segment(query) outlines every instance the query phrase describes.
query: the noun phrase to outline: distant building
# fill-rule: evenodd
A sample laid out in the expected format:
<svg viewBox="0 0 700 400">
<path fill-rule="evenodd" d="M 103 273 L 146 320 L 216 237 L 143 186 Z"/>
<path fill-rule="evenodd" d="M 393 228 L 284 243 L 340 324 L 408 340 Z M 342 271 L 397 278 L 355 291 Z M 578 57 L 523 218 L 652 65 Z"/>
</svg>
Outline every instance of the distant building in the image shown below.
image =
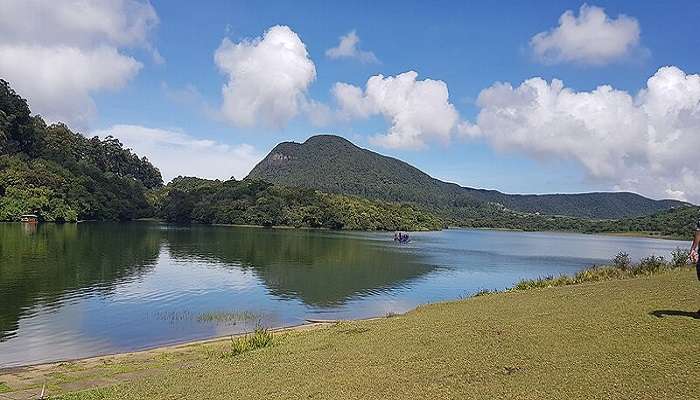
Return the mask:
<svg viewBox="0 0 700 400">
<path fill-rule="evenodd" d="M 26 223 L 35 224 L 39 222 L 39 218 L 37 215 L 33 214 L 25 214 L 20 216 L 20 221 Z"/>
</svg>

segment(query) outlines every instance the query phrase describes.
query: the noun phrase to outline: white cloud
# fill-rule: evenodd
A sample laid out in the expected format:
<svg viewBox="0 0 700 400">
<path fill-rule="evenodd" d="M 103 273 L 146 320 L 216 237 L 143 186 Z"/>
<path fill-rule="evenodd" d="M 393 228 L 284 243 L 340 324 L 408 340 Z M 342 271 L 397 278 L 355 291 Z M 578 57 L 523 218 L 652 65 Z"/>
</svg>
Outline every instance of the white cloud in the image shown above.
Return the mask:
<svg viewBox="0 0 700 400">
<path fill-rule="evenodd" d="M 465 136 L 482 137 L 493 143 L 496 148 L 520 150 L 541 158 L 552 156 L 581 162 L 592 179 L 607 182 L 615 189 L 635 191 L 656 197 L 671 197 L 700 202 L 700 165 L 697 161 L 697 150 L 700 144 L 700 75 L 690 75 L 675 67 L 662 67 L 647 82 L 647 86 L 636 95 L 604 85 L 589 92 L 578 92 L 568 88 L 559 79 L 548 82 L 540 78 L 531 78 L 515 88 L 506 83 L 497 83 L 481 92 L 477 102 L 480 109 L 476 125 L 465 123 L 460 125 L 460 132 Z"/>
<path fill-rule="evenodd" d="M 323 127 L 332 123 L 336 118 L 336 116 L 330 108 L 330 107 L 323 103 L 308 98 L 302 105 L 302 108 L 307 117 L 312 125 L 316 127 Z"/>
<path fill-rule="evenodd" d="M 570 10 L 561 15 L 558 26 L 546 32 L 541 32 L 532 37 L 530 44 L 536 57 L 546 63 L 573 62 L 596 65 L 605 64 L 630 54 L 639 44 L 640 29 L 637 19 L 621 14 L 615 19 L 610 19 L 602 8 L 585 5 L 581 6 L 578 17 Z"/>
<path fill-rule="evenodd" d="M 95 49 L 85 50 L 76 47 L 58 46 L 49 47 L 26 45 L 0 45 L 0 74 L 7 79 L 20 95 L 27 97 L 33 111 L 41 114 L 51 122 L 62 121 L 83 129 L 95 113 L 95 105 L 90 94 L 96 90 L 120 88 L 139 71 L 142 65 L 133 58 L 120 54 L 116 49 L 109 47 L 100 47 Z"/>
<path fill-rule="evenodd" d="M 124 48 L 137 47 L 148 50 L 156 61 L 163 59 L 148 41 L 149 32 L 158 24 L 158 17 L 150 3 L 136 0 L 107 0 L 87 2 L 78 0 L 43 1 L 39 0 L 7 0 L 0 3 L 0 75 L 5 79 L 23 96 L 27 98 L 33 111 L 41 114 L 49 121 L 64 121 L 80 129 L 85 129 L 96 110 L 91 94 L 103 90 L 112 90 L 120 88 L 136 75 L 143 66 L 140 62 L 122 52 Z"/>
<path fill-rule="evenodd" d="M 307 88 L 316 78 L 315 65 L 309 57 L 306 47 L 297 34 L 286 26 L 275 26 L 266 31 L 263 38 L 247 39 L 235 44 L 226 37 L 214 54 L 215 62 L 219 69 L 228 76 L 228 82 L 222 87 L 223 103 L 221 113 L 226 119 L 238 126 L 253 126 L 260 123 L 271 126 L 282 126 L 298 114 L 306 101 Z"/>
<path fill-rule="evenodd" d="M 136 125 L 115 125 L 106 129 L 94 131 L 90 133 L 103 138 L 109 135 L 119 139 L 126 147 L 131 148 L 141 156 L 145 156 L 159 168 L 166 182 L 179 175 L 200 177 L 214 179 L 228 179 L 232 176 L 238 179 L 245 177 L 250 171 L 264 156 L 252 146 L 247 144 L 233 145 L 224 144 L 213 140 L 199 139 L 182 132 Z"/>
<path fill-rule="evenodd" d="M 326 56 L 332 59 L 347 58 L 353 58 L 365 63 L 378 63 L 379 61 L 373 52 L 361 50 L 358 46 L 360 39 L 355 30 L 353 30 L 347 34 L 340 37 L 338 46 L 326 50 Z"/>
<path fill-rule="evenodd" d="M 372 142 L 382 146 L 394 148 L 422 148 L 428 141 L 435 140 L 447 143 L 455 129 L 459 118 L 456 110 L 449 100 L 448 86 L 442 81 L 428 79 L 416 81 L 417 73 L 412 71 L 393 76 L 374 75 L 368 80 L 364 91 L 358 87 L 344 83 L 336 83 L 332 90 L 334 96 L 339 106 L 339 113 L 346 118 L 365 118 L 375 115 L 381 115 L 390 122 L 391 126 L 386 134 L 378 135 L 372 138 Z"/>
</svg>

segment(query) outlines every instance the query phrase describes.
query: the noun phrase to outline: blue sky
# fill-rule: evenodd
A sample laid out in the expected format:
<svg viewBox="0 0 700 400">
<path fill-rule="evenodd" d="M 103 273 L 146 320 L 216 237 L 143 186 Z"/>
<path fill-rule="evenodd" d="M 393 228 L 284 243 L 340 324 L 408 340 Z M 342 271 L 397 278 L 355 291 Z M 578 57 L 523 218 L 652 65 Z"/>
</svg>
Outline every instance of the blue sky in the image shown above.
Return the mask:
<svg viewBox="0 0 700 400">
<path fill-rule="evenodd" d="M 695 76 L 700 70 L 699 3 L 692 1 L 655 2 L 603 1 L 587 4 L 568 1 L 507 1 L 466 4 L 459 2 L 325 2 L 151 1 L 119 0 L 100 12 L 120 17 L 122 22 L 78 29 L 48 17 L 39 24 L 58 31 L 48 39 L 25 27 L 0 27 L 0 51 L 17 51 L 28 43 L 50 49 L 71 46 L 89 55 L 97 48 L 114 48 L 116 60 L 97 67 L 98 57 L 84 68 L 86 75 L 96 76 L 119 60 L 125 62 L 120 74 L 81 84 L 80 60 L 66 58 L 77 83 L 60 83 L 69 95 L 58 101 L 29 81 L 27 69 L 18 70 L 19 56 L 0 64 L 0 74 L 28 98 L 33 109 L 50 119 L 66 120 L 84 134 L 114 135 L 158 164 L 167 178 L 180 173 L 222 178 L 241 175 L 281 140 L 303 141 L 315 133 L 335 133 L 357 144 L 410 162 L 433 176 L 466 185 L 520 193 L 575 192 L 598 190 L 632 190 L 655 198 L 674 197 L 696 201 L 700 185 L 700 170 L 686 151 L 688 145 L 700 145 L 698 90 Z M 242 82 L 257 76 L 236 75 L 241 56 L 232 49 L 239 45 L 253 52 L 272 26 L 289 27 L 281 35 L 301 42 L 309 54 L 300 60 L 316 69 L 313 77 L 300 78 L 295 96 L 297 109 L 270 123 L 268 111 L 262 108 L 252 123 L 241 123 L 241 117 L 223 103 L 222 87 L 233 81 L 230 108 L 256 97 L 255 89 L 275 80 Z M 80 6 L 73 1 L 37 2 L 31 7 L 9 0 L 4 15 L 57 6 L 65 14 L 81 14 Z M 334 58 L 325 54 L 350 32 L 356 32 L 360 54 Z M 376 99 L 366 85 L 371 76 L 383 75 L 380 87 L 396 100 L 388 105 Z M 355 86 L 364 98 L 341 98 L 332 91 L 338 81 Z M 320 104 L 325 123 L 314 123 L 303 104 Z M 394 87 L 388 79 L 413 70 L 418 76 Z M 676 84 L 648 88 L 649 96 L 637 96 L 651 78 Z M 229 73 L 214 58 L 218 49 L 232 57 Z M 560 25 L 560 18 L 568 9 L 577 27 Z M 269 66 L 271 73 L 284 73 L 283 58 Z M 596 11 L 606 18 L 601 28 L 591 25 Z M 413 92 L 425 78 L 441 83 L 424 85 L 425 92 Z M 600 85 L 610 85 L 615 96 L 595 91 Z M 349 101 L 362 102 L 363 111 L 350 111 Z M 419 100 L 417 115 L 403 103 Z M 429 121 L 432 114 L 436 120 L 455 118 L 453 125 Z M 447 100 L 440 97 L 441 84 L 450 92 Z M 510 89 L 495 88 L 496 82 L 510 82 Z M 544 83 L 533 81 L 517 90 L 527 79 L 540 77 Z M 563 96 L 551 79 L 562 80 Z M 254 65 L 267 69 L 268 57 Z M 688 96 L 669 93 L 671 85 Z M 614 126 L 628 114 L 634 119 Z M 370 52 L 377 60 L 360 58 Z M 47 55 L 35 63 L 50 63 Z M 546 36 L 538 41 L 533 38 L 540 32 Z M 532 109 L 531 101 L 545 102 Z M 224 37 L 232 46 L 224 50 Z M 416 97 L 401 98 L 407 91 Z M 546 104 L 554 93 L 557 101 Z"/>
</svg>

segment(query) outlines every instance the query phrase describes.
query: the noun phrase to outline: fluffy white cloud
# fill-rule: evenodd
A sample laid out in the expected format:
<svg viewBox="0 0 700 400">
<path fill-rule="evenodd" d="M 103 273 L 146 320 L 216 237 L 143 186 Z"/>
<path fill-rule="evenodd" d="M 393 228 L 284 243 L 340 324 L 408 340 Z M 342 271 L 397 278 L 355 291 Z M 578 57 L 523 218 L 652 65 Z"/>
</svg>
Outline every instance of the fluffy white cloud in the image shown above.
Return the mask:
<svg viewBox="0 0 700 400">
<path fill-rule="evenodd" d="M 33 111 L 40 113 L 49 121 L 64 121 L 79 129 L 85 128 L 96 111 L 91 95 L 97 91 L 118 89 L 136 75 L 142 66 L 140 62 L 121 51 L 128 47 L 139 47 L 151 51 L 155 60 L 162 59 L 148 41 L 149 32 L 158 24 L 158 17 L 149 2 L 134 0 L 100 0 L 88 2 L 77 0 L 44 1 L 40 0 L 8 0 L 0 2 L 0 75 L 10 83 L 22 96 L 27 97 Z"/>
<path fill-rule="evenodd" d="M 570 10 L 561 15 L 558 26 L 549 31 L 536 34 L 531 40 L 530 44 L 536 57 L 546 63 L 573 62 L 588 64 L 604 64 L 627 55 L 639 45 L 640 28 L 636 19 L 625 15 L 620 15 L 615 19 L 610 19 L 602 8 L 585 5 L 581 6 L 578 17 Z"/>
<path fill-rule="evenodd" d="M 448 142 L 458 122 L 458 113 L 450 102 L 447 85 L 443 81 L 427 79 L 416 81 L 417 73 L 412 71 L 393 76 L 374 75 L 368 80 L 364 91 L 358 87 L 344 83 L 336 83 L 332 92 L 339 106 L 339 113 L 346 118 L 365 118 L 375 115 L 381 115 L 390 122 L 391 126 L 386 134 L 375 136 L 372 140 L 375 144 L 393 148 L 422 148 L 427 141 L 434 140 Z"/>
<path fill-rule="evenodd" d="M 515 88 L 506 83 L 497 83 L 481 92 L 477 102 L 480 109 L 475 126 L 468 123 L 460 124 L 460 132 L 466 136 L 486 138 L 498 148 L 524 151 L 539 157 L 552 156 L 579 161 L 592 178 L 607 182 L 615 189 L 630 190 L 657 197 L 671 197 L 700 202 L 700 165 L 697 161 L 697 150 L 700 146 L 700 75 L 690 75 L 675 67 L 663 67 L 647 80 L 647 86 L 634 96 L 606 85 L 589 92 L 577 92 L 568 88 L 559 80 L 548 82 L 540 78 L 531 78 Z"/>
<path fill-rule="evenodd" d="M 361 50 L 358 46 L 360 39 L 355 30 L 354 30 L 340 37 L 338 46 L 326 50 L 326 56 L 332 59 L 345 58 L 353 58 L 365 63 L 378 63 L 379 61 L 373 52 Z"/>
<path fill-rule="evenodd" d="M 63 121 L 82 129 L 95 113 L 95 105 L 90 95 L 93 91 L 104 89 L 119 89 L 140 70 L 141 64 L 131 57 L 121 55 L 115 48 L 107 47 L 85 50 L 76 47 L 56 46 L 49 47 L 28 45 L 0 45 L 0 75 L 7 78 L 19 94 L 28 98 L 32 110 L 41 114 L 50 121 Z"/>
<path fill-rule="evenodd" d="M 92 134 L 103 138 L 110 135 L 120 140 L 126 147 L 131 148 L 141 156 L 145 156 L 159 168 L 166 182 L 177 176 L 194 176 L 215 179 L 227 179 L 233 176 L 240 180 L 246 176 L 250 171 L 263 157 L 252 145 L 242 144 L 233 146 L 206 139 L 199 139 L 182 132 L 134 125 L 115 125 L 106 129 L 93 131 Z"/>
<path fill-rule="evenodd" d="M 265 125 L 282 126 L 301 111 L 302 106 L 307 102 L 306 95 L 309 85 L 315 80 L 316 72 L 315 65 L 309 57 L 306 47 L 297 34 L 286 26 L 274 26 L 264 33 L 263 37 L 234 43 L 225 37 L 214 56 L 216 64 L 221 71 L 228 76 L 228 81 L 222 89 L 223 103 L 221 111 L 224 118 L 239 126 L 253 126 L 261 122 Z"/>
</svg>

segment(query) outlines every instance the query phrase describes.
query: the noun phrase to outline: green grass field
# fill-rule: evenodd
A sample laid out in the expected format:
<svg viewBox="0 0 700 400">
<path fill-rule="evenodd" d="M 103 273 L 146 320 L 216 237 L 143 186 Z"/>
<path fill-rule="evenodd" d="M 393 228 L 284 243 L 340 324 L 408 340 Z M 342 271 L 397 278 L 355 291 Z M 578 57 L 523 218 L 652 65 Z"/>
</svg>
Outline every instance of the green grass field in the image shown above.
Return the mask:
<svg viewBox="0 0 700 400">
<path fill-rule="evenodd" d="M 693 270 L 683 269 L 646 277 L 486 295 L 455 302 L 423 306 L 407 314 L 370 321 L 347 322 L 311 330 L 275 334 L 272 345 L 230 357 L 231 340 L 164 350 L 55 365 L 36 371 L 31 381 L 36 389 L 43 378 L 50 393 L 67 393 L 63 399 L 378 399 L 474 399 L 499 398 L 532 399 L 700 399 L 700 287 Z M 13 382 L 5 380 L 5 384 L 14 389 Z M 30 377 L 31 368 L 21 372 Z M 103 388 L 82 390 L 96 385 Z M 8 376 L 0 374 L 0 382 Z"/>
</svg>

